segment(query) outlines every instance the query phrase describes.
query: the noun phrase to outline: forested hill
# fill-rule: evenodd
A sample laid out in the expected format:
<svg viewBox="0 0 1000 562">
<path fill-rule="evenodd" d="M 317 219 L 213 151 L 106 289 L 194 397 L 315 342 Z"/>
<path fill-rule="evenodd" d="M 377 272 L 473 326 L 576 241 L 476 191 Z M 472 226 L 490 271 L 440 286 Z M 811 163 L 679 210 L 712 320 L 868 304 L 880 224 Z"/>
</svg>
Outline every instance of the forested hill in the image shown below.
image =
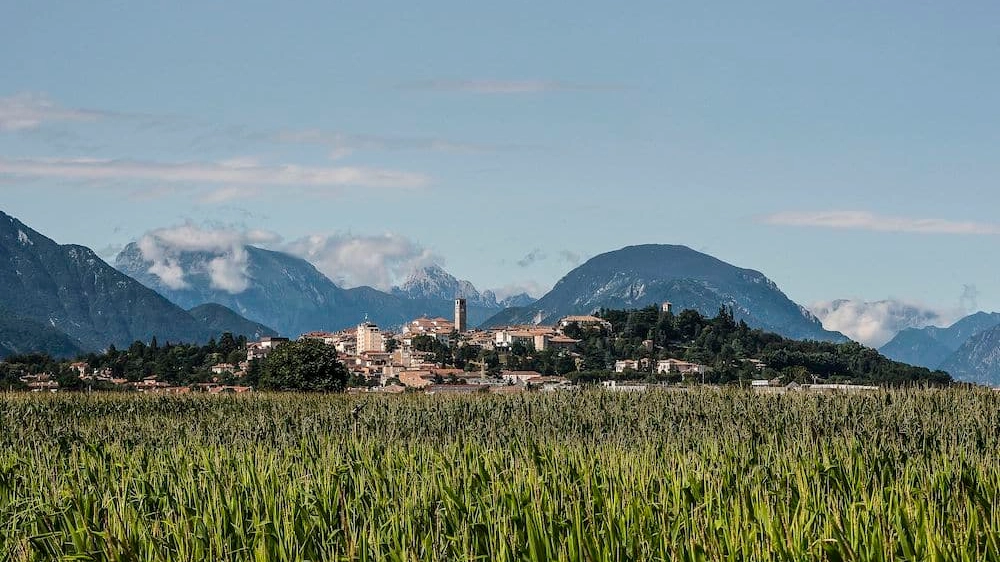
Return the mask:
<svg viewBox="0 0 1000 562">
<path fill-rule="evenodd" d="M 828 381 L 888 385 L 913 384 L 947 384 L 953 380 L 947 373 L 909 365 L 888 359 L 875 350 L 854 342 L 840 343 L 795 340 L 749 327 L 744 321 L 736 321 L 728 309 L 722 308 L 715 318 L 707 318 L 693 310 L 686 310 L 676 315 L 662 312 L 657 306 L 634 310 L 601 310 L 598 315 L 612 324 L 612 334 L 572 327 L 570 335 L 581 339 L 582 350 L 589 364 L 609 364 L 618 359 L 664 358 L 672 357 L 712 367 L 711 381 L 721 383 L 758 378 L 779 378 L 784 382 L 814 382 L 814 378 Z M 752 360 L 758 360 L 767 366 L 761 372 Z M 643 340 L 652 340 L 653 351 L 643 345 Z"/>
</svg>

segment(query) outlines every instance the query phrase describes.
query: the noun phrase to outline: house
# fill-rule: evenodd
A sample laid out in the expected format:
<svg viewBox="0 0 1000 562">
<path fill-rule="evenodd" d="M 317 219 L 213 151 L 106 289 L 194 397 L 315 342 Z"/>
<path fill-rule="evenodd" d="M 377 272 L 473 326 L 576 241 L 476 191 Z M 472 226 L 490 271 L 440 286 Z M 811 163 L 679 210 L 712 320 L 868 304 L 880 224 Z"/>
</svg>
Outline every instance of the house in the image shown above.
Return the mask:
<svg viewBox="0 0 1000 562">
<path fill-rule="evenodd" d="M 517 371 L 503 370 L 500 375 L 503 380 L 513 384 L 523 384 L 532 379 L 540 378 L 544 375 L 536 371 Z"/>
<path fill-rule="evenodd" d="M 247 343 L 247 361 L 265 358 L 270 352 L 278 346 L 289 341 L 289 338 L 277 337 L 263 337 L 260 341 Z"/>
<path fill-rule="evenodd" d="M 561 334 L 556 333 L 550 334 L 547 333 L 534 335 L 534 345 L 535 349 L 540 351 L 549 350 L 572 350 L 580 340 L 575 339 Z"/>
<path fill-rule="evenodd" d="M 667 359 L 657 361 L 656 372 L 659 374 L 678 373 L 683 375 L 692 374 L 705 374 L 710 370 L 707 366 L 675 359 Z"/>
<path fill-rule="evenodd" d="M 495 343 L 494 334 L 491 332 L 481 331 L 477 330 L 466 334 L 466 344 L 478 347 L 488 351 L 493 351 L 495 348 Z"/>
<path fill-rule="evenodd" d="M 428 370 L 407 370 L 399 373 L 397 378 L 399 379 L 400 383 L 408 387 L 422 388 L 433 384 L 433 374 Z"/>
<path fill-rule="evenodd" d="M 561 376 L 542 376 L 526 380 L 524 385 L 539 388 L 544 391 L 551 391 L 568 388 L 571 386 L 569 379 Z"/>
<path fill-rule="evenodd" d="M 58 382 L 50 380 L 37 380 L 26 384 L 31 392 L 42 392 L 46 391 L 55 392 L 60 388 Z"/>
<path fill-rule="evenodd" d="M 557 325 L 560 331 L 565 330 L 569 325 L 574 324 L 583 329 L 594 328 L 599 328 L 611 332 L 612 326 L 610 322 L 591 315 L 572 315 L 561 318 Z"/>
<path fill-rule="evenodd" d="M 210 369 L 212 373 L 217 375 L 225 373 L 235 373 L 238 369 L 233 364 L 227 363 L 218 363 L 220 364 L 213 365 Z"/>
<path fill-rule="evenodd" d="M 300 341 L 307 340 L 313 340 L 320 341 L 325 344 L 333 346 L 337 344 L 341 339 L 338 334 L 324 331 L 313 331 L 302 334 L 299 338 Z"/>
<path fill-rule="evenodd" d="M 191 392 L 191 388 L 186 386 L 172 386 L 160 389 L 161 392 L 165 394 L 188 394 Z"/>
<path fill-rule="evenodd" d="M 631 384 L 623 384 L 613 380 L 603 381 L 602 384 L 603 388 L 610 391 L 619 392 L 643 392 L 647 391 L 647 385 Z"/>
<path fill-rule="evenodd" d="M 627 359 L 625 360 L 620 360 L 615 362 L 614 369 L 615 373 L 622 373 L 628 370 L 635 371 L 637 372 L 641 370 L 640 361 L 638 360 Z"/>
<path fill-rule="evenodd" d="M 138 382 L 131 383 L 131 386 L 140 392 L 147 392 L 154 391 L 170 387 L 172 385 L 166 382 L 162 382 L 158 380 L 157 376 L 153 375 L 144 378 L 144 379 Z"/>
<path fill-rule="evenodd" d="M 422 335 L 433 335 L 438 336 L 443 335 L 446 339 L 456 328 L 454 323 L 444 318 L 439 317 L 433 318 L 421 317 L 410 322 L 403 327 L 402 334 L 411 336 Z"/>
<path fill-rule="evenodd" d="M 495 333 L 494 347 L 499 348 L 508 348 L 519 344 L 527 348 L 535 348 L 535 334 L 533 331 L 521 329 L 502 329 Z"/>
</svg>

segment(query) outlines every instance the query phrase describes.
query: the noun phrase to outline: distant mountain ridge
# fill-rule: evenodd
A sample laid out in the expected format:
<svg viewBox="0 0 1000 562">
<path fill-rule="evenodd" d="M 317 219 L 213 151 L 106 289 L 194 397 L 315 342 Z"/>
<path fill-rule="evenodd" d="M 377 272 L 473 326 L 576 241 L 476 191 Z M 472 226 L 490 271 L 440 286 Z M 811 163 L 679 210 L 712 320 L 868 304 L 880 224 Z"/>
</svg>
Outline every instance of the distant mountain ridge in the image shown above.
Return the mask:
<svg viewBox="0 0 1000 562">
<path fill-rule="evenodd" d="M 672 245 L 642 245 L 627 247 L 597 256 L 571 271 L 558 282 L 551 291 L 530 305 L 502 312 L 487 321 L 484 325 L 551 323 L 566 315 L 591 313 L 601 308 L 618 309 L 658 305 L 666 300 L 672 302 L 676 310 L 695 309 L 706 315 L 715 315 L 721 306 L 731 307 L 736 318 L 746 320 L 750 325 L 796 339 L 812 339 L 837 342 L 848 341 L 843 334 L 824 330 L 818 319 L 805 309 L 788 299 L 771 280 L 755 270 L 739 268 L 684 246 Z"/>
<path fill-rule="evenodd" d="M 183 286 L 169 284 L 152 271 L 153 262 L 145 257 L 138 244 L 132 242 L 120 252 L 115 261 L 117 267 L 184 308 L 191 308 L 207 303 L 218 303 L 253 321 L 272 327 L 283 335 L 294 337 L 306 332 L 320 330 L 337 330 L 356 325 L 367 317 L 384 328 L 398 327 L 419 316 L 454 316 L 454 291 L 466 291 L 476 299 L 468 308 L 469 322 L 473 327 L 500 308 L 491 292 L 481 294 L 467 282 L 460 282 L 439 268 L 412 276 L 411 281 L 393 295 L 370 287 L 341 288 L 304 259 L 281 252 L 246 245 L 245 290 L 233 293 L 213 284 L 211 264 L 221 256 L 218 252 L 181 252 L 173 265 L 185 273 Z M 475 302 L 492 303 L 492 307 L 477 306 Z"/>
<path fill-rule="evenodd" d="M 419 268 L 412 272 L 401 286 L 393 287 L 391 293 L 395 295 L 410 299 L 424 300 L 452 300 L 456 298 L 466 298 L 468 306 L 496 309 L 500 308 L 494 293 L 489 290 L 480 293 L 471 282 L 464 280 L 459 280 L 434 263 L 433 265 Z"/>
<path fill-rule="evenodd" d="M 538 300 L 527 293 L 521 293 L 509 296 L 500 301 L 499 305 L 501 309 L 529 306 Z"/>
<path fill-rule="evenodd" d="M 933 369 L 939 368 L 971 338 L 980 333 L 1000 325 L 1000 313 L 977 312 L 961 319 L 945 328 L 930 326 L 922 328 L 911 328 L 901 331 L 891 340 L 879 349 L 882 354 L 894 360 Z"/>
<path fill-rule="evenodd" d="M 962 344 L 958 349 L 942 362 L 941 369 L 947 371 L 958 380 L 994 386 L 1000 386 L 1000 325 L 996 325 L 973 335 Z"/>
</svg>

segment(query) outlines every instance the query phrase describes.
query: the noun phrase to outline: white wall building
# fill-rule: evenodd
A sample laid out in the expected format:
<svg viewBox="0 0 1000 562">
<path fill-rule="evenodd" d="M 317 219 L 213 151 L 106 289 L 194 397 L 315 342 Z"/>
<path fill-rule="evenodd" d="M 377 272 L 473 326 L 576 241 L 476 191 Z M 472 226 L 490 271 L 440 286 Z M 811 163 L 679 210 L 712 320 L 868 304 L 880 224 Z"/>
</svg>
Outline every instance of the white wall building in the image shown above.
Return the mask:
<svg viewBox="0 0 1000 562">
<path fill-rule="evenodd" d="M 366 321 L 359 325 L 357 331 L 357 344 L 356 353 L 359 354 L 369 352 L 384 352 L 385 348 L 385 344 L 383 336 L 379 328 L 373 322 Z"/>
</svg>

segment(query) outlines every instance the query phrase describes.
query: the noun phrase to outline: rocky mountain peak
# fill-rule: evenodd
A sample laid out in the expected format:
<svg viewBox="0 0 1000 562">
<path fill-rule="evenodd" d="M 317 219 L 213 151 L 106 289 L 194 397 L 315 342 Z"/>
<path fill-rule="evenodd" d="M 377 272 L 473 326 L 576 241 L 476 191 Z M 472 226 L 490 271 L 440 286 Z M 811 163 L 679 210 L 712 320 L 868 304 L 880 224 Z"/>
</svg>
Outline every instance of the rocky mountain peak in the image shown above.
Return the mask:
<svg viewBox="0 0 1000 562">
<path fill-rule="evenodd" d="M 495 294 L 491 291 L 479 292 L 471 282 L 458 279 L 436 264 L 432 264 L 415 269 L 402 285 L 393 288 L 392 293 L 401 297 L 413 299 L 450 300 L 456 298 L 466 298 L 470 305 L 488 308 L 499 308 Z"/>
</svg>

